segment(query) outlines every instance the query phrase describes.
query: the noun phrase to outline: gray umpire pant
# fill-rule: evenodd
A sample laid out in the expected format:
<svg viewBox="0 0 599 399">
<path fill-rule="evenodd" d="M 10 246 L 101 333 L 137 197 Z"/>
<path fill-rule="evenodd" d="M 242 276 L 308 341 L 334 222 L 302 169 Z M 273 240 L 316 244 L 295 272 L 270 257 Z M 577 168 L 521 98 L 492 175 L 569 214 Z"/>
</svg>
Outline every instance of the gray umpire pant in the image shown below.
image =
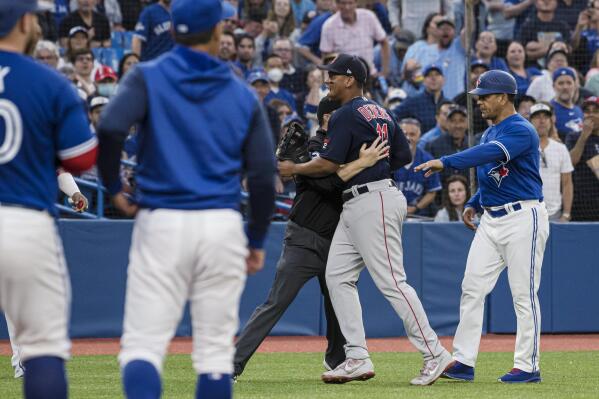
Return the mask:
<svg viewBox="0 0 599 399">
<path fill-rule="evenodd" d="M 302 227 L 289 220 L 286 229 L 282 253 L 277 266 L 277 270 L 273 284 L 265 303 L 257 307 L 242 331 L 236 344 L 236 352 L 234 358 L 234 368 L 237 375 L 242 373 L 248 361 L 290 305 L 306 282 L 314 277 L 318 277 L 324 300 L 325 313 L 327 320 L 327 338 L 328 344 L 325 356 L 326 363 L 334 368 L 345 360 L 345 353 L 344 349 L 345 339 L 342 334 L 330 300 L 325 280 L 325 271 L 328 253 L 331 241 L 327 240 L 311 230 Z"/>
<path fill-rule="evenodd" d="M 359 195 L 344 203 L 342 214 L 331 244 L 326 272 L 326 278 L 334 308 L 344 335 L 347 341 L 346 354 L 348 358 L 361 359 L 369 357 L 365 336 L 361 306 L 356 285 L 360 272 L 366 267 L 377 287 L 390 303 L 402 320 L 409 340 L 422 354 L 426 361 L 442 354 L 444 350 L 436 334 L 429 325 L 428 319 L 416 292 L 406 281 L 406 276 L 403 264 L 403 254 L 401 236 L 401 227 L 407 213 L 406 198 L 388 179 L 366 184 L 370 191 Z M 377 309 L 366 309 L 368 313 Z"/>
</svg>

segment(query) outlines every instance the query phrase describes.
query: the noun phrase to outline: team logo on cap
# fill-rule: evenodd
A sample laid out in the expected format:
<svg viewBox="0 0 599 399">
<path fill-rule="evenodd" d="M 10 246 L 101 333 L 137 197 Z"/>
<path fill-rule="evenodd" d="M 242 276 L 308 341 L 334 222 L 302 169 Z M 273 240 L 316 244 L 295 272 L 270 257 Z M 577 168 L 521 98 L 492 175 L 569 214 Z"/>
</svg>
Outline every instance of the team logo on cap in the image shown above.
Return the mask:
<svg viewBox="0 0 599 399">
<path fill-rule="evenodd" d="M 479 77 L 476 82 L 476 87 L 478 88 L 481 82 L 481 80 Z"/>
<path fill-rule="evenodd" d="M 502 180 L 508 176 L 509 174 L 509 169 L 504 165 L 506 164 L 502 163 L 497 166 L 493 168 L 488 172 L 488 176 L 492 178 L 494 180 L 498 187 L 500 187 Z"/>
</svg>

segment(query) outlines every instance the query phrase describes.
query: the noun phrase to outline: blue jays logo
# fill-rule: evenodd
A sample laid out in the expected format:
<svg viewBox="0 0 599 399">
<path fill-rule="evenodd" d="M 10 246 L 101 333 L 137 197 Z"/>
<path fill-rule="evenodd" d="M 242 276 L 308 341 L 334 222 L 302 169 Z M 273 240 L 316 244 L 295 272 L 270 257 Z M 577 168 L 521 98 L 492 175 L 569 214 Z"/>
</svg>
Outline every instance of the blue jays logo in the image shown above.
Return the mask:
<svg viewBox="0 0 599 399">
<path fill-rule="evenodd" d="M 498 187 L 501 185 L 502 180 L 508 176 L 509 174 L 509 169 L 504 165 L 506 164 L 502 163 L 501 164 L 493 168 L 488 172 L 488 176 L 490 176 L 496 183 Z"/>
<path fill-rule="evenodd" d="M 481 82 L 481 80 L 479 77 L 476 82 L 476 83 L 475 87 L 478 88 Z"/>
</svg>

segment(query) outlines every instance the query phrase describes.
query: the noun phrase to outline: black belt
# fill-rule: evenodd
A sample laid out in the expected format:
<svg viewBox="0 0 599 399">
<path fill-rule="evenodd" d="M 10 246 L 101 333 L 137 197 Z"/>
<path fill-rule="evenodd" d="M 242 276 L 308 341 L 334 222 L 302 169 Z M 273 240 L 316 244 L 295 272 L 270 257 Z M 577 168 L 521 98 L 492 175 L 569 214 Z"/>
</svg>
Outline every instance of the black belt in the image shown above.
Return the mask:
<svg viewBox="0 0 599 399">
<path fill-rule="evenodd" d="M 492 217 L 495 218 L 499 218 L 507 215 L 512 212 L 508 212 L 505 208 L 503 208 L 496 210 L 492 210 L 491 208 L 487 207 L 483 207 L 486 212 Z M 521 203 L 517 202 L 512 206 L 513 210 L 514 211 L 518 211 L 522 209 Z"/>
<path fill-rule="evenodd" d="M 358 196 L 359 195 L 367 193 L 370 191 L 367 184 L 362 184 L 364 185 L 357 186 L 355 191 L 357 192 L 355 193 L 354 194 L 354 190 L 342 193 L 342 198 L 343 202 L 346 202 Z M 389 180 L 389 187 L 397 187 L 394 181 L 393 180 Z M 376 188 L 380 190 L 380 186 Z"/>
</svg>

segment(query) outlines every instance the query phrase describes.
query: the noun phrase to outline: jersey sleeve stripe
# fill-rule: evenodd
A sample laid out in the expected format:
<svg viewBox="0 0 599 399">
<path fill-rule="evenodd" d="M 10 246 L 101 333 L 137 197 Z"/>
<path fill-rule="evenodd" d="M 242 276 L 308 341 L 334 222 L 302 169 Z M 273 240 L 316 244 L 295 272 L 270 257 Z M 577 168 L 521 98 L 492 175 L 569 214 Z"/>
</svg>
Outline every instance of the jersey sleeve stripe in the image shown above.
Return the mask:
<svg viewBox="0 0 599 399">
<path fill-rule="evenodd" d="M 510 159 L 510 155 L 507 149 L 501 142 L 495 140 L 493 141 L 488 142 L 494 144 L 495 144 L 501 148 L 504 153 L 506 157 L 506 162 L 509 162 L 511 158 Z"/>
<path fill-rule="evenodd" d="M 58 154 L 59 159 L 64 160 L 74 158 L 88 152 L 97 146 L 97 139 L 94 135 L 93 137 L 86 141 L 76 146 L 59 151 Z"/>
</svg>

